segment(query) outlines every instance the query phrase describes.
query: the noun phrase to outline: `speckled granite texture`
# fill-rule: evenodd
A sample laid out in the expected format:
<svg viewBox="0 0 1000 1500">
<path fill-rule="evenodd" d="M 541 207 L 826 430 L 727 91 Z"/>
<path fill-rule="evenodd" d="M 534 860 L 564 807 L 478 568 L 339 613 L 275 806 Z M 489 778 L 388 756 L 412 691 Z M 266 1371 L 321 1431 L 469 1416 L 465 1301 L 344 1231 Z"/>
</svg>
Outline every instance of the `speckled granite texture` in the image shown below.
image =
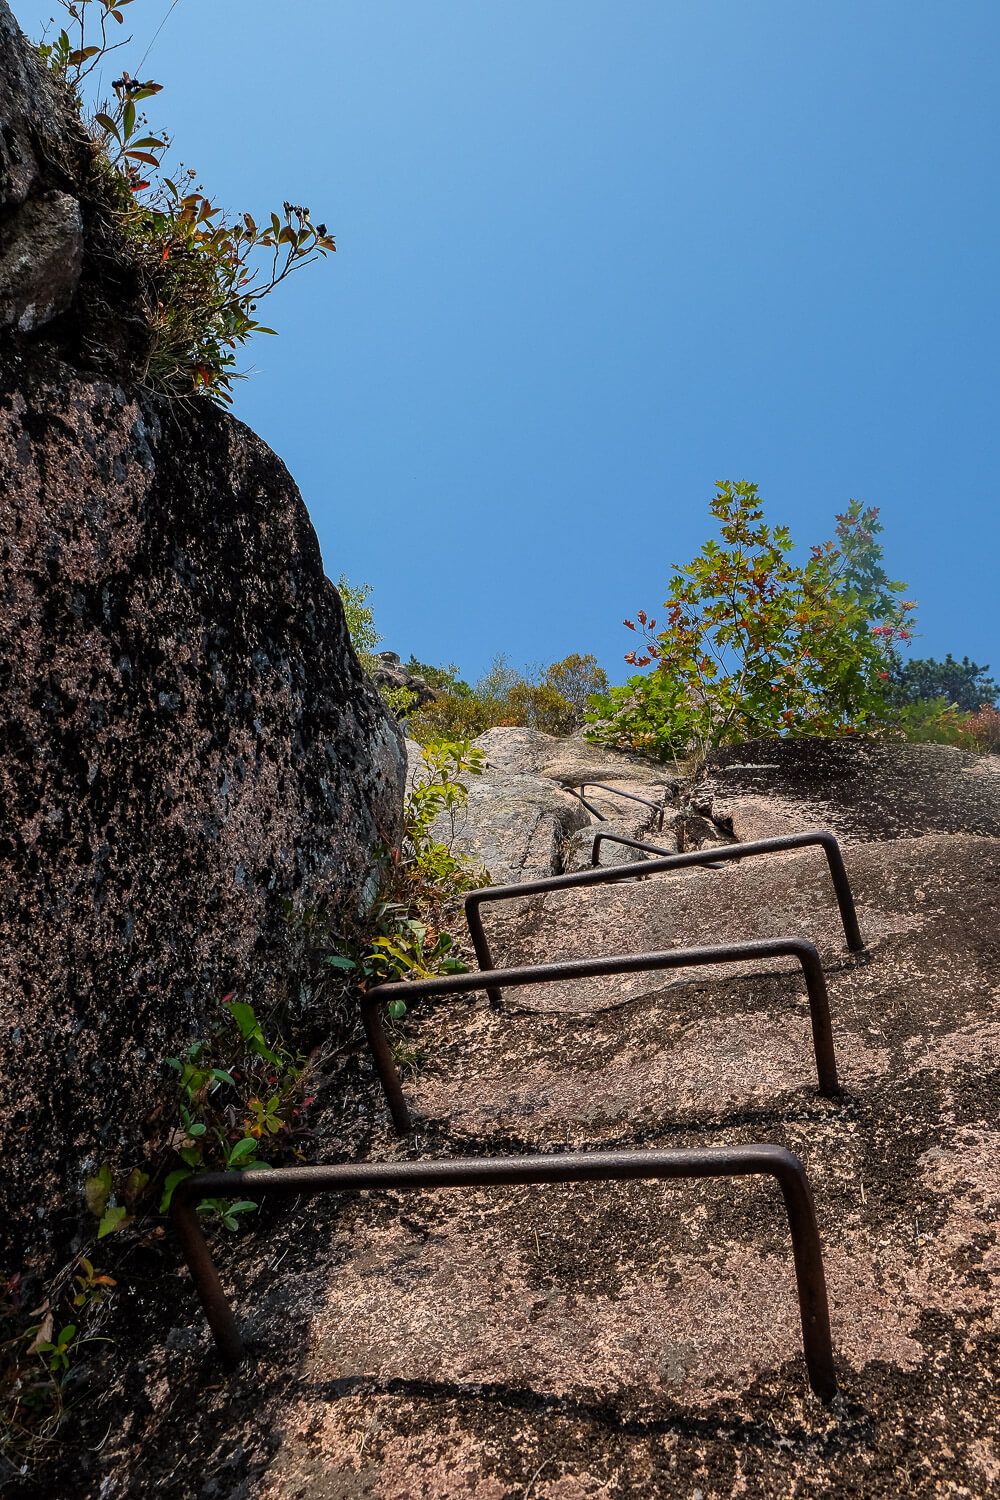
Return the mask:
<svg viewBox="0 0 1000 1500">
<path fill-rule="evenodd" d="M 321 1013 L 281 906 L 361 901 L 374 848 L 395 842 L 400 824 L 405 759 L 396 726 L 359 669 L 301 497 L 283 465 L 253 433 L 203 400 L 169 403 L 138 393 L 150 333 L 136 270 L 94 183 L 92 145 L 73 109 L 0 0 L 0 1192 L 6 1266 L 43 1266 L 79 1232 L 84 1178 L 104 1161 L 126 1169 L 143 1161 L 150 1120 L 166 1087 L 164 1060 L 206 1031 L 223 992 L 235 987 L 265 1012 L 278 1000 L 297 1008 L 303 1029 L 335 1031 L 345 1018 Z"/>
<path fill-rule="evenodd" d="M 297 985 L 280 899 L 310 904 L 360 892 L 373 848 L 398 834 L 404 762 L 396 728 L 360 672 L 303 503 L 283 464 L 247 428 L 203 403 L 178 413 L 37 355 L 11 360 L 0 374 L 0 694 L 0 1130 L 4 1163 L 0 1209 L 17 1251 L 40 1253 L 60 1215 L 78 1216 L 83 1177 L 104 1159 L 126 1167 L 142 1160 L 143 1127 L 164 1087 L 163 1059 L 200 1034 L 224 991 L 236 985 L 263 1009 Z"/>
</svg>

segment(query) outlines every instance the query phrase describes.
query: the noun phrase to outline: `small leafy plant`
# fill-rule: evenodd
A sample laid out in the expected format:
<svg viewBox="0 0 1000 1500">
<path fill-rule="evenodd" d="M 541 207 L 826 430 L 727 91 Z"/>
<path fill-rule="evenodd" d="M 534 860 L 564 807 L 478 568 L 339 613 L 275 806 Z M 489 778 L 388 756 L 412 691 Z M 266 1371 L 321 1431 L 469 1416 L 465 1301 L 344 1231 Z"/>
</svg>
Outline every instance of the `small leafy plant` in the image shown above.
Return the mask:
<svg viewBox="0 0 1000 1500">
<path fill-rule="evenodd" d="M 343 607 L 348 633 L 362 669 L 371 678 L 379 665 L 376 649 L 383 639 L 374 622 L 374 610 L 369 601 L 373 590 L 369 584 L 352 585 L 343 574 L 336 583 Z M 406 719 L 416 700 L 415 695 L 404 686 L 380 686 L 379 691 L 390 709 L 399 719 Z"/>
<path fill-rule="evenodd" d="M 122 237 L 139 274 L 149 334 L 149 347 L 143 378 L 152 389 L 169 396 L 204 394 L 221 403 L 231 404 L 233 383 L 244 373 L 237 369 L 237 352 L 255 335 L 276 332 L 256 319 L 258 304 L 294 272 L 333 252 L 337 245 L 324 224 L 313 224 L 308 208 L 288 202 L 259 221 L 248 212 L 232 214 L 206 195 L 193 169 L 164 170 L 164 159 L 172 143 L 168 135 L 152 129 L 141 106 L 163 90 L 161 83 L 133 77 L 125 70 L 111 83 L 112 96 L 85 110 L 87 83 L 103 63 L 131 39 L 111 40 L 131 0 L 58 0 L 67 19 L 53 40 L 40 43 L 39 54 L 85 116 L 94 143 L 93 190 Z"/>
<path fill-rule="evenodd" d="M 24 1464 L 56 1436 L 67 1409 L 67 1392 L 79 1357 L 86 1346 L 105 1341 L 96 1331 L 108 1299 L 116 1287 L 115 1279 L 97 1267 L 83 1252 L 56 1274 L 39 1303 L 24 1314 L 22 1279 L 16 1275 L 0 1288 L 0 1441 L 0 1450 Z"/>
<path fill-rule="evenodd" d="M 485 874 L 453 851 L 451 839 L 439 836 L 442 820 L 454 830 L 454 819 L 468 798 L 467 776 L 481 774 L 486 764 L 483 753 L 466 742 L 438 742 L 422 747 L 423 766 L 414 778 L 405 803 L 403 841 L 383 865 L 382 886 L 361 927 L 344 922 L 332 938 L 336 951 L 327 954 L 324 964 L 347 982 L 363 991 L 378 983 L 465 971 L 466 965 L 446 924 L 459 894 L 483 882 Z M 390 1007 L 391 1019 L 400 1020 L 406 1013 L 405 1002 L 396 999 Z"/>
<path fill-rule="evenodd" d="M 280 1041 L 269 1041 L 252 1005 L 227 994 L 221 1009 L 233 1026 L 221 1025 L 210 1040 L 195 1041 L 183 1056 L 167 1058 L 167 1065 L 177 1076 L 180 1120 L 169 1141 L 176 1163 L 165 1174 L 159 1204 L 160 1212 L 167 1212 L 178 1184 L 194 1173 L 210 1169 L 260 1169 L 270 1165 L 261 1154 L 266 1149 L 293 1147 L 299 1130 L 300 1092 L 306 1059 L 288 1050 Z M 242 1217 L 257 1210 L 255 1202 L 208 1198 L 199 1202 L 197 1211 L 212 1218 L 228 1230 L 235 1232 Z"/>
</svg>

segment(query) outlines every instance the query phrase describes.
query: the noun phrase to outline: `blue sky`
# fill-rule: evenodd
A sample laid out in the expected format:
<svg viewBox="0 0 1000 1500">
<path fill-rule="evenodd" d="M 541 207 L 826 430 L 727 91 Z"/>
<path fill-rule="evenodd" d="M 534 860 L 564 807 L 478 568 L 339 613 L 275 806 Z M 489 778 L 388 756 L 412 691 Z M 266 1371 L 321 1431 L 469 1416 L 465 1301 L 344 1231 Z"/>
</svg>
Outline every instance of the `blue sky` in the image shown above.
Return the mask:
<svg viewBox="0 0 1000 1500">
<path fill-rule="evenodd" d="M 590 649 L 620 679 L 631 640 L 621 618 L 661 602 L 671 562 L 688 560 L 708 533 L 706 502 L 718 477 L 756 479 L 773 519 L 785 521 L 803 546 L 832 534 L 834 513 L 853 495 L 881 507 L 889 566 L 919 602 L 917 654 L 967 653 L 1000 669 L 996 616 L 998 424 L 998 150 L 1000 146 L 1000 6 L 993 0 L 476 0 L 294 0 L 179 0 L 142 70 L 167 85 L 152 114 L 218 199 L 260 213 L 286 198 L 306 204 L 337 233 L 338 255 L 277 292 L 266 313 L 282 337 L 259 341 L 236 409 L 286 460 L 312 512 L 329 574 L 370 582 L 386 646 L 478 675 L 499 650 L 520 666 Z M 129 20 L 143 46 L 168 9 L 168 0 L 136 0 Z M 36 34 L 53 1 L 12 0 L 24 28 Z"/>
</svg>

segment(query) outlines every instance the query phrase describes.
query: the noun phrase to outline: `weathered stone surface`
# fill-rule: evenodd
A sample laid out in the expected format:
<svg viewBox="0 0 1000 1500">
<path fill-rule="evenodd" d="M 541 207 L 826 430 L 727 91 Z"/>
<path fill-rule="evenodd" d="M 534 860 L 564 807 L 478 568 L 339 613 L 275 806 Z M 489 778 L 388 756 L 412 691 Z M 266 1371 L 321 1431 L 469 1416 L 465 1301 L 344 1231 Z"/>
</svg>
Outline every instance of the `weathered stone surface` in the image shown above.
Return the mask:
<svg viewBox="0 0 1000 1500">
<path fill-rule="evenodd" d="M 609 818 L 599 823 L 593 822 L 571 835 L 564 847 L 562 864 L 565 871 L 592 868 L 595 835 L 602 833 L 629 839 L 640 839 L 662 848 L 665 853 L 675 852 L 675 841 L 669 828 L 664 832 L 636 827 L 637 819 L 622 821 Z M 608 838 L 598 845 L 598 866 L 608 867 L 642 861 L 654 857 Z"/>
<path fill-rule="evenodd" d="M 254 1368 L 226 1383 L 209 1377 L 209 1336 L 191 1291 L 155 1290 L 160 1327 L 181 1326 L 144 1366 L 149 1407 L 125 1423 L 110 1409 L 86 1413 L 94 1444 L 80 1446 L 96 1496 L 139 1496 L 167 1483 L 198 1494 L 211 1452 L 220 1490 L 282 1500 L 303 1496 L 496 1500 L 759 1495 L 987 1496 L 1000 1482 L 996 1386 L 997 1290 L 1000 1268 L 997 1090 L 1000 1038 L 994 1004 L 1000 839 L 960 828 L 893 840 L 858 838 L 845 849 L 869 953 L 846 956 L 821 862 L 807 853 L 621 888 L 649 902 L 628 931 L 600 930 L 582 892 L 565 894 L 550 930 L 576 954 L 599 936 L 609 951 L 652 920 L 663 944 L 794 929 L 817 940 L 825 962 L 845 1092 L 836 1099 L 817 1096 L 801 980 L 778 965 L 698 974 L 628 995 L 566 995 L 559 1015 L 512 990 L 498 1012 L 484 1001 L 414 1010 L 404 1038 L 417 1059 L 405 1082 L 418 1130 L 404 1141 L 390 1132 L 378 1086 L 360 1087 L 350 1112 L 333 1100 L 319 1127 L 325 1155 L 401 1158 L 546 1150 L 720 1145 L 769 1140 L 799 1153 L 811 1176 L 824 1250 L 841 1395 L 825 1408 L 807 1394 L 787 1232 L 778 1193 L 757 1181 L 595 1184 L 315 1200 L 230 1252 L 223 1270 L 254 1348 Z M 824 795 L 848 819 L 865 813 L 865 785 L 827 780 Z M 947 788 L 940 766 L 911 790 L 925 804 Z M 952 764 L 956 798 L 964 797 L 965 768 Z M 969 768 L 1000 797 L 1000 777 Z"/>
<path fill-rule="evenodd" d="M 668 787 L 661 767 L 571 738 L 563 740 L 522 727 L 499 727 L 486 732 L 472 743 L 486 754 L 486 772 L 468 779 L 469 797 L 466 809 L 439 821 L 434 832 L 487 871 L 493 883 L 513 883 L 541 878 L 588 861 L 593 833 L 603 828 L 632 837 L 643 835 L 656 823 L 656 814 L 646 803 L 662 802 Z M 568 789 L 594 780 L 647 799 L 641 803 L 608 791 L 585 790 L 588 807 Z M 601 863 L 627 863 L 635 856 L 609 845 Z M 420 762 L 420 745 L 407 741 L 411 779 Z M 669 824 L 663 837 L 672 848 L 675 838 Z"/>
<path fill-rule="evenodd" d="M 67 90 L 40 61 L 35 48 L 22 36 L 6 0 L 0 0 L 0 364 L 41 340 L 75 367 L 103 373 L 118 384 L 143 379 L 151 346 L 154 297 L 145 285 L 133 246 L 122 235 L 95 149 Z"/>
<path fill-rule="evenodd" d="M 11 326 L 21 333 L 33 333 L 70 307 L 79 282 L 83 256 L 83 228 L 79 202 L 67 194 L 51 192 L 28 200 L 0 221 L 0 326 Z"/>
<path fill-rule="evenodd" d="M 482 775 L 468 777 L 468 804 L 452 815 L 441 815 L 433 832 L 489 875 L 491 882 L 497 884 L 537 879 L 561 869 L 562 846 L 567 835 L 590 824 L 590 816 L 578 801 L 545 777 L 521 774 L 488 767 Z M 420 763 L 420 746 L 407 741 L 411 778 Z"/>
<path fill-rule="evenodd" d="M 410 711 L 431 701 L 435 695 L 422 676 L 408 671 L 402 664 L 398 653 L 387 651 L 376 653 L 376 665 L 372 672 L 372 679 L 380 689 L 391 688 L 401 688 L 411 695 Z"/>
<path fill-rule="evenodd" d="M 642 757 L 629 755 L 576 737 L 558 738 L 533 729 L 521 727 L 499 727 L 486 731 L 473 742 L 483 750 L 490 766 L 512 772 L 537 774 L 567 786 L 578 786 L 585 782 L 609 782 L 662 787 L 667 779 L 662 767 Z"/>
<path fill-rule="evenodd" d="M 86 139 L 78 120 L 74 119 L 60 88 L 24 39 L 6 0 L 0 0 L 0 213 L 24 202 L 40 183 L 61 177 L 64 181 L 77 176 L 86 153 Z"/>
<path fill-rule="evenodd" d="M 43 1246 L 54 1211 L 76 1219 L 84 1177 L 104 1160 L 127 1168 L 143 1159 L 145 1121 L 166 1087 L 163 1061 L 204 1031 L 224 992 L 235 987 L 265 1012 L 278 1000 L 309 1010 L 281 900 L 310 905 L 361 897 L 373 846 L 398 838 L 404 763 L 398 733 L 351 651 L 338 594 L 324 576 L 317 542 L 298 492 L 280 461 L 247 428 L 203 402 L 181 412 L 87 377 L 37 354 L 0 370 L 0 609 L 2 613 L 0 764 L 0 949 L 2 1214 L 6 1231 L 29 1254 Z M 332 1026 L 340 1019 L 306 1014 L 305 1021 Z"/>
<path fill-rule="evenodd" d="M 833 740 L 813 739 L 755 742 L 718 752 L 713 759 L 705 792 L 739 820 L 756 803 L 759 815 L 777 825 L 787 820 L 816 819 L 857 838 L 900 838 L 934 832 L 965 832 L 1000 837 L 1000 796 L 989 769 L 993 760 L 946 746 L 906 744 L 858 738 Z M 744 837 L 766 836 L 746 831 Z"/>
</svg>

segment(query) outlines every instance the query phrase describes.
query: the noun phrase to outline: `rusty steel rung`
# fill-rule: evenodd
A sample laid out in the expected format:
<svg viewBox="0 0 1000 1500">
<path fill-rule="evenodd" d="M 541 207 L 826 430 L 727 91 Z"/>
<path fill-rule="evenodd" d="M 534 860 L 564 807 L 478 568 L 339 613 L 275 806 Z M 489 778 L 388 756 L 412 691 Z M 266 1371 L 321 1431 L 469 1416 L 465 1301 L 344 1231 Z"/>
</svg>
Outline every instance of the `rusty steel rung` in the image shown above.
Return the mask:
<svg viewBox="0 0 1000 1500">
<path fill-rule="evenodd" d="M 603 1180 L 669 1179 L 767 1175 L 779 1181 L 790 1229 L 803 1343 L 810 1387 L 823 1402 L 832 1398 L 837 1388 L 821 1245 L 810 1186 L 801 1159 L 783 1148 L 767 1144 L 734 1147 L 536 1155 L 395 1163 L 360 1163 L 204 1173 L 185 1179 L 175 1189 L 170 1210 L 183 1253 L 217 1345 L 226 1363 L 234 1367 L 245 1357 L 246 1348 L 197 1217 L 197 1200 L 204 1196 L 249 1198 L 337 1192 L 563 1183 Z"/>
<path fill-rule="evenodd" d="M 568 960 L 501 970 L 487 969 L 483 971 L 379 984 L 361 995 L 362 1018 L 373 1059 L 396 1129 L 402 1133 L 413 1128 L 410 1115 L 382 1020 L 382 1006 L 396 999 L 409 1004 L 428 997 L 463 994 L 483 990 L 498 1004 L 504 988 L 577 979 L 784 957 L 795 958 L 802 968 L 807 987 L 813 1042 L 820 1092 L 829 1096 L 839 1089 L 827 990 L 820 956 L 813 944 L 798 938 L 776 938 L 661 952 Z"/>
<path fill-rule="evenodd" d="M 656 815 L 658 828 L 662 832 L 665 809 L 664 801 L 656 802 L 636 794 L 603 784 L 583 782 L 577 787 L 564 786 L 563 790 L 578 798 L 584 806 L 600 821 L 606 821 L 605 815 L 587 799 L 584 793 L 587 787 L 644 805 Z"/>
<path fill-rule="evenodd" d="M 564 890 L 614 883 L 698 865 L 709 865 L 817 845 L 824 850 L 841 917 L 847 945 L 851 951 L 862 952 L 865 946 L 859 925 L 852 891 L 839 844 L 833 833 L 827 830 L 809 832 L 676 854 L 667 852 L 655 845 L 613 834 L 599 833 L 595 835 L 591 868 L 520 883 L 484 888 L 468 893 L 465 899 L 465 911 L 470 934 L 481 968 L 493 968 L 493 962 L 483 928 L 480 908 L 483 904 Z M 595 867 L 601 841 L 615 842 L 660 856 L 619 866 Z"/>
</svg>

